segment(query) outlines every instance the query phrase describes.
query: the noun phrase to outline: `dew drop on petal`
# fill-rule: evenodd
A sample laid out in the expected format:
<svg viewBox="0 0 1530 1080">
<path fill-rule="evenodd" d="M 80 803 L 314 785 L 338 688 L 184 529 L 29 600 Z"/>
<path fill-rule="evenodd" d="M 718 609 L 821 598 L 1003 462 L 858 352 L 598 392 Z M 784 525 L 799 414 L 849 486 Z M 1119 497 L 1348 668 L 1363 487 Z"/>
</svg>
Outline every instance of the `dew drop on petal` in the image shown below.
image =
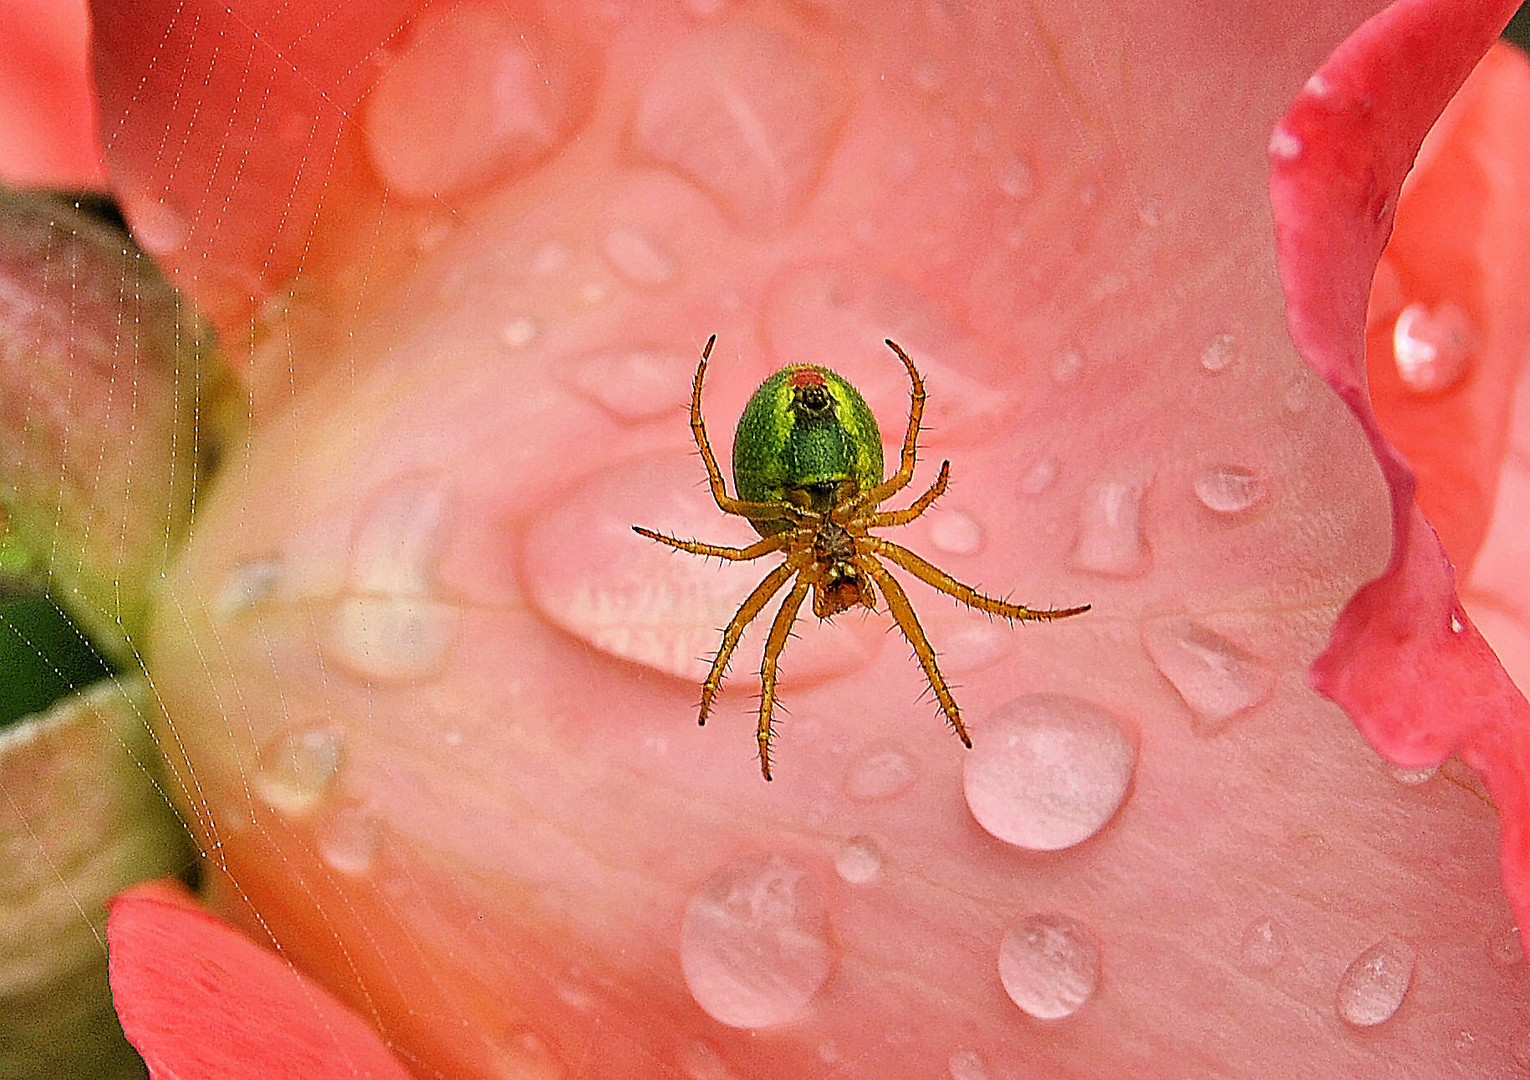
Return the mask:
<svg viewBox="0 0 1530 1080">
<path fill-rule="evenodd" d="M 690 1041 L 678 1053 L 679 1066 L 687 1080 L 737 1080 L 737 1076 L 711 1046 L 699 1041 Z"/>
<path fill-rule="evenodd" d="M 612 229 L 607 233 L 604 246 L 607 259 L 614 270 L 633 283 L 645 286 L 658 286 L 667 283 L 675 276 L 677 269 L 673 258 L 645 233 L 631 227 L 621 226 Z"/>
<path fill-rule="evenodd" d="M 989 1074 L 981 1056 L 976 1050 L 959 1050 L 952 1053 L 948 1061 L 948 1071 L 950 1080 L 989 1080 Z"/>
<path fill-rule="evenodd" d="M 699 348 L 694 356 L 653 348 L 632 348 L 597 353 L 581 358 L 572 365 L 570 379 L 576 390 L 616 416 L 628 420 L 647 420 L 673 412 L 677 418 L 684 415 L 688 402 L 690 377 L 695 370 Z"/>
<path fill-rule="evenodd" d="M 1019 490 L 1023 495 L 1032 496 L 1039 495 L 1052 485 L 1059 473 L 1059 466 L 1055 459 L 1043 458 L 1033 464 L 1019 480 Z"/>
<path fill-rule="evenodd" d="M 291 814 L 301 814 L 313 808 L 323 796 L 338 773 L 345 738 L 339 729 L 318 726 L 281 731 L 261 748 L 252 780 L 255 791 L 263 801 L 275 809 Z"/>
<path fill-rule="evenodd" d="M 1271 158 L 1280 163 L 1287 163 L 1296 161 L 1303 152 L 1303 145 L 1300 138 L 1278 123 L 1269 139 L 1268 152 Z"/>
<path fill-rule="evenodd" d="M 1096 482 L 1085 492 L 1079 514 L 1079 531 L 1071 557 L 1071 564 L 1078 569 L 1106 576 L 1129 577 L 1141 575 L 1148 570 L 1151 560 L 1141 521 L 1141 503 L 1147 485 L 1143 481 L 1125 478 L 1108 478 Z"/>
<path fill-rule="evenodd" d="M 1408 786 L 1419 786 L 1426 783 L 1438 773 L 1439 765 L 1408 768 L 1394 765 L 1391 769 L 1391 774 L 1399 782 Z"/>
<path fill-rule="evenodd" d="M 1244 714 L 1266 701 L 1274 691 L 1275 674 L 1270 668 L 1221 635 L 1181 617 L 1150 621 L 1143 629 L 1143 643 L 1154 663 L 1177 691 L 1191 712 L 1194 731 L 1203 736 L 1218 735 Z"/>
<path fill-rule="evenodd" d="M 376 496 L 360 516 L 351 547 L 350 582 L 359 592 L 396 596 L 423 596 L 429 592 L 442 547 L 449 507 L 447 492 L 441 479 L 433 477 L 411 477 Z"/>
<path fill-rule="evenodd" d="M 1469 316 L 1459 305 L 1447 302 L 1432 309 L 1426 304 L 1415 302 L 1407 305 L 1399 314 L 1394 325 L 1393 340 L 1394 357 L 1399 376 L 1406 386 L 1421 394 L 1439 393 L 1452 388 L 1466 376 L 1474 343 L 1474 332 Z"/>
<path fill-rule="evenodd" d="M 1057 695 L 1036 695 L 1009 702 L 995 711 L 964 758 L 964 795 L 973 816 L 984 829 L 1002 841 L 1030 850 L 1051 851 L 1074 846 L 1098 832 L 1121 806 L 1135 769 L 1136 748 L 1116 720 L 1107 713 L 1079 699 Z"/>
<path fill-rule="evenodd" d="M 401 683 L 415 682 L 440 671 L 456 642 L 461 623 L 461 612 L 453 606 L 420 597 L 396 596 L 344 598 L 335 605 L 324 640 L 326 656 L 354 675 L 369 681 Z"/>
<path fill-rule="evenodd" d="M 917 768 L 908 755 L 898 746 L 879 744 L 864 750 L 847 769 L 843 782 L 843 789 L 848 797 L 857 802 L 874 802 L 892 798 L 904 792 L 911 786 L 917 775 Z"/>
<path fill-rule="evenodd" d="M 1202 349 L 1200 363 L 1203 369 L 1210 373 L 1219 373 L 1227 369 L 1236 358 L 1238 353 L 1236 340 L 1231 333 L 1220 333 L 1211 338 Z"/>
<path fill-rule="evenodd" d="M 315 825 L 315 841 L 321 856 L 330 867 L 349 876 L 362 876 L 370 869 L 381 842 L 382 826 L 376 815 L 358 803 L 346 802 L 326 812 Z"/>
<path fill-rule="evenodd" d="M 524 348 L 536 340 L 540 332 L 540 327 L 536 320 L 523 315 L 508 322 L 500 331 L 500 340 L 506 346 L 517 349 Z"/>
<path fill-rule="evenodd" d="M 1201 503 L 1214 512 L 1226 515 L 1236 514 L 1247 510 L 1266 497 L 1266 489 L 1258 473 L 1251 469 L 1232 465 L 1218 465 L 1207 469 L 1196 476 L 1193 482 L 1194 491 Z"/>
<path fill-rule="evenodd" d="M 1093 994 L 1098 984 L 1100 961 L 1098 946 L 1093 934 L 1075 920 L 1060 914 L 1033 914 L 1014 923 L 1006 931 L 1000 945 L 998 964 L 1001 982 L 1012 1001 L 1029 1016 L 1044 1020 L 1060 1019 L 1076 1013 Z"/>
<path fill-rule="evenodd" d="M 983 540 L 983 530 L 973 517 L 960 510 L 938 512 L 932 519 L 930 525 L 930 539 L 933 546 L 944 553 L 956 555 L 970 555 L 980 551 Z"/>
<path fill-rule="evenodd" d="M 1360 954 L 1349 966 L 1340 978 L 1336 996 L 1336 1008 L 1341 1019 L 1355 1027 L 1373 1027 L 1390 1019 L 1400 1006 L 1411 983 L 1416 953 L 1410 944 L 1394 936 L 1389 936 L 1377 942 Z"/>
<path fill-rule="evenodd" d="M 736 1028 L 762 1028 L 792 1020 L 801 1013 L 827 980 L 835 959 L 824 902 L 810 872 L 793 858 L 770 853 L 742 857 L 706 879 L 687 906 L 680 937 L 680 960 L 685 981 L 696 1003 L 717 1021 Z"/>
<path fill-rule="evenodd" d="M 244 562 L 229 573 L 213 604 L 213 609 L 218 618 L 227 620 L 246 612 L 271 595 L 278 583 L 281 571 L 280 563 L 271 559 Z"/>
<path fill-rule="evenodd" d="M 180 249 L 188 240 L 190 229 L 185 216 L 162 198 L 129 198 L 124 199 L 123 210 L 133 236 L 143 249 L 158 257 L 164 257 Z"/>
<path fill-rule="evenodd" d="M 1288 945 L 1286 933 L 1279 924 L 1266 917 L 1254 921 L 1246 928 L 1240 943 L 1240 956 L 1245 966 L 1254 970 L 1267 970 L 1274 967 L 1284 958 Z"/>
<path fill-rule="evenodd" d="M 882 863 L 882 854 L 879 846 L 873 838 L 866 836 L 855 836 L 846 841 L 837 852 L 835 858 L 835 868 L 842 880 L 850 884 L 858 885 L 870 883 L 880 874 Z"/>
</svg>

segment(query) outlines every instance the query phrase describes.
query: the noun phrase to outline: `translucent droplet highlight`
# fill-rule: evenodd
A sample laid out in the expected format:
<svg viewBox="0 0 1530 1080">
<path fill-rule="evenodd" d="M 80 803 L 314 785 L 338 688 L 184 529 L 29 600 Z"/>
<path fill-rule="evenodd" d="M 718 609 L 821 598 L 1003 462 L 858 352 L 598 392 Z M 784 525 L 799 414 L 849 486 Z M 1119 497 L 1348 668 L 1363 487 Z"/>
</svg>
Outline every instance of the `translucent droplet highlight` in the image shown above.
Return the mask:
<svg viewBox="0 0 1530 1080">
<path fill-rule="evenodd" d="M 461 612 L 447 604 L 416 597 L 352 597 L 336 604 L 324 641 L 326 656 L 357 677 L 382 683 L 416 683 L 440 671 L 457 639 L 461 622 Z"/>
<path fill-rule="evenodd" d="M 315 841 L 321 856 L 330 867 L 348 876 L 363 876 L 370 870 L 381 842 L 382 826 L 377 816 L 360 803 L 346 802 L 330 810 L 315 825 Z"/>
<path fill-rule="evenodd" d="M 982 727 L 970 752 L 964 756 L 964 791 L 968 807 L 980 825 L 998 839 L 1029 850 L 1052 851 L 1074 846 L 1098 832 L 1118 810 L 1128 790 L 1136 763 L 1136 747 L 1113 716 L 1079 699 L 1057 695 L 1035 695 L 1002 705 Z"/>
<path fill-rule="evenodd" d="M 631 227 L 616 227 L 606 235 L 605 248 L 607 260 L 615 271 L 633 283 L 651 287 L 665 284 L 675 276 L 677 269 L 673 258 L 645 233 Z"/>
<path fill-rule="evenodd" d="M 289 814 L 302 814 L 312 809 L 325 794 L 339 770 L 344 742 L 343 733 L 337 728 L 311 727 L 280 732 L 261 748 L 252 781 L 254 789 L 261 799 L 273 808 Z"/>
<path fill-rule="evenodd" d="M 834 964 L 835 953 L 828 939 L 829 924 L 823 900 L 809 870 L 788 856 L 759 854 L 738 859 L 706 880 L 688 904 L 681 930 L 680 959 L 685 982 L 698 1005 L 718 1022 L 737 1028 L 755 1029 L 780 1024 L 797 1017 L 823 986 Z"/>
<path fill-rule="evenodd" d="M 841 879 L 850 884 L 857 885 L 868 884 L 880 875 L 883 859 L 880 847 L 870 836 L 857 836 L 849 839 L 841 846 L 835 857 L 835 868 Z"/>
<path fill-rule="evenodd" d="M 1263 480 L 1255 470 L 1237 465 L 1217 465 L 1206 469 L 1194 478 L 1193 487 L 1197 498 L 1208 509 L 1218 514 L 1231 515 L 1247 511 L 1265 498 L 1267 493 Z"/>
<path fill-rule="evenodd" d="M 1107 478 L 1093 484 L 1085 493 L 1079 516 L 1079 531 L 1070 561 L 1075 568 L 1107 576 L 1130 577 L 1141 575 L 1149 568 L 1151 560 L 1141 521 L 1141 502 L 1147 486 L 1145 481 L 1133 478 Z"/>
<path fill-rule="evenodd" d="M 1236 358 L 1238 353 L 1236 340 L 1231 333 L 1220 333 L 1211 338 L 1203 348 L 1200 357 L 1200 364 L 1205 371 L 1215 374 L 1226 370 Z"/>
<path fill-rule="evenodd" d="M 917 768 L 906 752 L 895 746 L 883 744 L 869 748 L 862 752 L 847 769 L 842 786 L 846 795 L 856 802 L 874 802 L 889 799 L 901 794 L 912 785 L 917 775 Z"/>
<path fill-rule="evenodd" d="M 1275 672 L 1224 636 L 1182 617 L 1149 622 L 1143 629 L 1144 646 L 1155 664 L 1180 695 L 1191 712 L 1194 731 L 1205 736 L 1218 735 L 1243 715 L 1268 700 L 1275 687 Z"/>
<path fill-rule="evenodd" d="M 1340 978 L 1336 996 L 1336 1010 L 1343 1021 L 1355 1027 L 1372 1027 L 1388 1021 L 1401 1005 L 1411 983 L 1415 960 L 1415 952 L 1412 946 L 1398 937 L 1388 936 L 1367 949 L 1352 962 Z"/>
<path fill-rule="evenodd" d="M 1039 495 L 1052 485 L 1059 473 L 1058 463 L 1053 458 L 1043 458 L 1032 465 L 1022 476 L 1019 483 L 1019 489 L 1022 495 L 1033 496 Z"/>
<path fill-rule="evenodd" d="M 1267 970 L 1276 966 L 1285 956 L 1288 946 L 1287 934 L 1279 924 L 1266 917 L 1254 921 L 1246 928 L 1240 943 L 1240 958 L 1247 968 L 1257 971 Z"/>
<path fill-rule="evenodd" d="M 1391 769 L 1391 774 L 1398 782 L 1408 786 L 1419 786 L 1425 784 L 1439 772 L 1439 765 L 1409 768 L 1394 765 Z"/>
<path fill-rule="evenodd" d="M 573 386 L 587 398 L 623 420 L 647 420 L 671 413 L 678 419 L 685 415 L 689 396 L 689 381 L 696 368 L 700 347 L 693 354 L 655 348 L 637 348 L 598 353 L 584 357 L 572 366 L 570 377 Z"/>
<path fill-rule="evenodd" d="M 937 513 L 930 522 L 930 542 L 941 552 L 957 555 L 973 555 L 981 549 L 983 540 L 983 530 L 974 518 L 959 509 Z"/>
<path fill-rule="evenodd" d="M 976 1050 L 958 1050 L 949 1057 L 947 1067 L 950 1080 L 990 1080 L 990 1076 L 982 1057 Z"/>
<path fill-rule="evenodd" d="M 1018 921 L 1007 929 L 1001 942 L 998 961 L 1000 979 L 1009 997 L 1025 1013 L 1040 1020 L 1057 1020 L 1074 1014 L 1087 1002 L 1097 988 L 1100 966 L 1098 945 L 1091 931 L 1075 920 L 1060 914 L 1034 914 Z"/>
<path fill-rule="evenodd" d="M 1399 314 L 1394 325 L 1393 342 L 1395 364 L 1401 381 L 1413 391 L 1423 394 L 1440 393 L 1457 385 L 1468 373 L 1475 335 L 1469 315 L 1457 304 L 1446 302 L 1434 308 L 1416 301 L 1407 305 Z"/>
<path fill-rule="evenodd" d="M 240 565 L 229 573 L 213 604 L 214 613 L 221 619 L 231 619 L 250 610 L 271 595 L 278 583 L 281 571 L 280 563 L 275 560 L 255 560 Z"/>
</svg>

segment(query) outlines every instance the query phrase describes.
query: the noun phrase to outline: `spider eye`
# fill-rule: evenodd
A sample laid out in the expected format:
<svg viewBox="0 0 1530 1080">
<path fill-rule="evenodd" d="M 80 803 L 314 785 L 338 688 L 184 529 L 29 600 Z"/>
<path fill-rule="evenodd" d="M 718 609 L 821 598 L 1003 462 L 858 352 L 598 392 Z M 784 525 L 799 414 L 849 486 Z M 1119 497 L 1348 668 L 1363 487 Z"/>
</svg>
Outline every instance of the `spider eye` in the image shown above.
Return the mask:
<svg viewBox="0 0 1530 1080">
<path fill-rule="evenodd" d="M 829 411 L 832 407 L 832 400 L 826 388 L 821 385 L 811 385 L 799 388 L 797 398 L 797 407 L 810 415 L 820 415 Z"/>
</svg>

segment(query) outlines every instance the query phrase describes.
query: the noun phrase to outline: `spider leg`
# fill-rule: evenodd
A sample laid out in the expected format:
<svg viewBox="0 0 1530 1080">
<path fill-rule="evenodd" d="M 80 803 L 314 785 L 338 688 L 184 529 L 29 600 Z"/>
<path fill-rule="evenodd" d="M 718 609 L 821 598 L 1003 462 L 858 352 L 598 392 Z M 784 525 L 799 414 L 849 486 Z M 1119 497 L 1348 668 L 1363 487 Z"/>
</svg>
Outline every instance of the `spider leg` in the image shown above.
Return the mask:
<svg viewBox="0 0 1530 1080">
<path fill-rule="evenodd" d="M 889 609 L 903 634 L 912 647 L 942 710 L 965 746 L 971 749 L 972 743 L 961 720 L 959 708 L 938 666 L 935 653 L 920 625 L 913 608 L 900 584 L 876 559 L 868 556 L 860 556 L 856 561 L 881 587 Z"/>
<path fill-rule="evenodd" d="M 949 474 L 949 461 L 944 461 L 935 483 L 908 508 L 903 510 L 877 513 L 860 523 L 867 527 L 879 527 L 900 526 L 910 523 L 924 513 L 946 490 Z"/>
<path fill-rule="evenodd" d="M 704 556 L 712 556 L 731 561 L 746 561 L 760 558 L 787 545 L 787 534 L 777 534 L 763 539 L 743 548 L 710 544 L 694 540 L 683 540 L 633 525 L 633 531 L 648 538 L 681 550 Z"/>
<path fill-rule="evenodd" d="M 775 568 L 758 583 L 731 619 L 724 632 L 721 644 L 703 684 L 698 723 L 704 725 L 716 694 L 720 689 L 727 665 L 745 629 L 759 614 L 774 595 L 800 569 L 800 564 L 789 560 Z"/>
<path fill-rule="evenodd" d="M 875 537 L 865 537 L 862 542 L 872 550 L 900 566 L 931 586 L 953 597 L 965 605 L 1002 617 L 1030 621 L 1048 621 L 1080 614 L 1089 610 L 1091 605 L 1057 609 L 1034 609 L 989 597 L 962 583 L 916 554 L 897 544 Z"/>
<path fill-rule="evenodd" d="M 733 498 L 728 495 L 722 474 L 710 446 L 705 427 L 701 406 L 704 375 L 716 337 L 713 333 L 705 344 L 693 383 L 693 394 L 690 412 L 690 424 L 707 472 L 710 487 L 716 503 L 721 511 L 754 520 L 788 519 L 797 520 L 779 503 L 756 503 Z"/>
<path fill-rule="evenodd" d="M 912 361 L 903 349 L 890 339 L 886 339 L 885 343 L 904 363 L 912 382 L 911 407 L 898 469 L 893 476 L 862 493 L 853 504 L 858 508 L 877 505 L 904 487 L 911 481 L 915 469 L 917 441 L 926 397 L 924 385 Z"/>
<path fill-rule="evenodd" d="M 757 734 L 763 777 L 769 782 L 772 778 L 770 768 L 770 741 L 772 737 L 772 718 L 778 661 L 811 583 L 805 575 L 800 577 L 783 602 L 772 623 L 767 640 L 761 667 L 761 687 L 762 693 Z"/>
</svg>

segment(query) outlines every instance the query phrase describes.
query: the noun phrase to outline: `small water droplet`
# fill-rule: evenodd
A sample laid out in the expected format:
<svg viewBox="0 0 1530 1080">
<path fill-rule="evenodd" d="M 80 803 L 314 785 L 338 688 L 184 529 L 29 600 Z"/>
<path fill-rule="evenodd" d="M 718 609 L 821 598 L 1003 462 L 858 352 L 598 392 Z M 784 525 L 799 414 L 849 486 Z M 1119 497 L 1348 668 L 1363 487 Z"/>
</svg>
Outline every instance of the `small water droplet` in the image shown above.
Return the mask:
<svg viewBox="0 0 1530 1080">
<path fill-rule="evenodd" d="M 279 561 L 267 559 L 250 561 L 240 565 L 230 572 L 214 603 L 215 614 L 221 619 L 230 619 L 249 610 L 266 598 L 273 592 L 279 579 L 281 569 Z"/>
<path fill-rule="evenodd" d="M 968 1049 L 954 1051 L 948 1060 L 948 1069 L 950 1080 L 989 1080 L 989 1074 L 982 1057 L 977 1051 Z"/>
<path fill-rule="evenodd" d="M 392 596 L 423 596 L 429 592 L 444 539 L 449 508 L 445 484 L 437 477 L 412 477 L 385 489 L 361 512 L 351 546 L 350 581 L 359 592 Z"/>
<path fill-rule="evenodd" d="M 1246 928 L 1240 944 L 1240 954 L 1245 966 L 1257 970 L 1267 970 L 1276 966 L 1284 957 L 1288 944 L 1285 932 L 1281 926 L 1269 918 L 1262 918 L 1253 922 Z"/>
<path fill-rule="evenodd" d="M 736 1080 L 736 1075 L 727 1065 L 713 1048 L 700 1041 L 694 1041 L 686 1044 L 679 1052 L 679 1064 L 687 1080 Z"/>
<path fill-rule="evenodd" d="M 1052 366 L 1052 378 L 1059 383 L 1067 383 L 1076 379 L 1082 368 L 1084 359 L 1081 351 L 1075 348 L 1068 348 L 1054 358 Z"/>
<path fill-rule="evenodd" d="M 1320 99 L 1327 98 L 1332 92 L 1331 83 L 1320 73 L 1315 73 L 1304 83 L 1304 91 L 1312 97 Z"/>
<path fill-rule="evenodd" d="M 1449 621 L 1449 625 L 1450 629 L 1453 634 L 1462 634 L 1465 630 L 1465 624 L 1458 614 L 1453 613 Z"/>
<path fill-rule="evenodd" d="M 416 682 L 440 670 L 457 639 L 462 613 L 450 605 L 420 597 L 351 597 L 336 603 L 325 640 L 327 656 L 360 678 L 382 682 Z"/>
<path fill-rule="evenodd" d="M 1194 478 L 1193 487 L 1197 498 L 1209 509 L 1216 513 L 1230 515 L 1244 512 L 1264 499 L 1267 493 L 1260 475 L 1254 469 L 1233 465 L 1218 465 L 1206 469 Z"/>
<path fill-rule="evenodd" d="M 1439 772 L 1439 765 L 1408 768 L 1394 765 L 1391 770 L 1392 776 L 1399 782 L 1408 786 L 1418 786 L 1427 782 Z"/>
<path fill-rule="evenodd" d="M 1474 1050 L 1477 1040 L 1475 1034 L 1468 1030 L 1463 1029 L 1456 1032 L 1451 1041 L 1452 1049 L 1461 1054 L 1469 1054 Z"/>
<path fill-rule="evenodd" d="M 1414 947 L 1396 936 L 1389 936 L 1377 942 L 1360 954 L 1349 966 L 1340 978 L 1336 998 L 1336 1008 L 1341 1019 L 1355 1027 L 1372 1027 L 1389 1020 L 1400 1006 L 1411 982 L 1415 958 Z"/>
<path fill-rule="evenodd" d="M 645 234 L 632 227 L 616 227 L 606 235 L 605 250 L 609 262 L 616 271 L 635 284 L 653 286 L 663 285 L 673 278 L 677 269 L 673 259 Z"/>
<path fill-rule="evenodd" d="M 964 792 L 970 811 L 981 826 L 998 839 L 1025 849 L 1051 851 L 1074 846 L 1098 832 L 1120 808 L 1135 769 L 1136 748 L 1113 717 L 1088 703 L 1061 695 L 1033 695 L 1001 705 L 984 725 L 971 752 L 964 756 Z"/>
<path fill-rule="evenodd" d="M 1059 473 L 1059 466 L 1055 459 L 1043 458 L 1034 463 L 1020 479 L 1019 489 L 1022 494 L 1030 496 L 1038 495 L 1047 489 L 1056 479 Z"/>
<path fill-rule="evenodd" d="M 1109 477 L 1096 482 L 1086 491 L 1080 510 L 1080 527 L 1071 558 L 1072 566 L 1082 570 L 1113 577 L 1133 577 L 1146 572 L 1151 561 L 1141 522 L 1141 503 L 1146 487 L 1145 479 L 1127 477 Z"/>
<path fill-rule="evenodd" d="M 864 750 L 850 766 L 844 777 L 843 788 L 848 797 L 859 802 L 871 802 L 889 799 L 906 791 L 917 776 L 916 766 L 900 747 L 881 744 Z"/>
<path fill-rule="evenodd" d="M 270 807 L 291 814 L 301 814 L 313 808 L 324 794 L 339 770 L 344 740 L 343 732 L 325 726 L 286 730 L 277 734 L 260 751 L 253 783 L 256 792 Z"/>
<path fill-rule="evenodd" d="M 536 320 L 524 316 L 515 319 L 504 326 L 500 332 L 500 339 L 503 344 L 512 348 L 523 348 L 535 341 L 540 332 L 540 327 Z"/>
<path fill-rule="evenodd" d="M 1488 949 L 1490 957 L 1497 966 L 1508 968 L 1523 964 L 1526 960 L 1518 926 L 1510 926 L 1491 935 L 1488 940 Z"/>
<path fill-rule="evenodd" d="M 159 258 L 179 250 L 187 241 L 190 230 L 185 217 L 162 198 L 130 198 L 125 201 L 124 211 L 134 237 L 145 250 Z"/>
<path fill-rule="evenodd" d="M 605 281 L 593 280 L 584 284 L 580 290 L 580 300 L 588 307 L 595 307 L 605 302 L 610 297 L 610 287 Z"/>
<path fill-rule="evenodd" d="M 338 806 L 327 812 L 315 827 L 315 842 L 322 857 L 329 866 L 341 873 L 351 876 L 362 876 L 370 869 L 381 841 L 382 827 L 376 815 L 360 804 L 349 802 Z"/>
<path fill-rule="evenodd" d="M 1293 414 L 1299 414 L 1307 408 L 1311 397 L 1311 387 L 1312 379 L 1308 376 L 1303 375 L 1294 379 L 1287 389 L 1284 398 L 1284 404 L 1287 410 Z"/>
<path fill-rule="evenodd" d="M 684 389 L 696 365 L 695 357 L 687 357 L 678 352 L 649 348 L 634 348 L 589 355 L 576 362 L 571 369 L 571 383 L 585 396 L 619 417 L 632 420 L 645 420 L 670 412 L 680 415 L 687 406 L 688 390 Z"/>
<path fill-rule="evenodd" d="M 716 1020 L 733 1027 L 751 1029 L 783 1023 L 797 1017 L 826 982 L 836 956 L 828 940 L 828 919 L 823 900 L 810 872 L 790 856 L 757 854 L 740 858 L 708 878 L 688 903 L 681 931 L 680 956 L 685 982 L 698 1005 Z"/>
<path fill-rule="evenodd" d="M 1300 138 L 1282 125 L 1278 124 L 1272 133 L 1268 147 L 1268 152 L 1271 158 L 1280 163 L 1289 163 L 1299 159 L 1304 149 Z"/>
<path fill-rule="evenodd" d="M 930 523 L 930 538 L 932 545 L 942 552 L 955 555 L 972 555 L 981 549 L 984 531 L 974 518 L 959 509 L 937 513 Z"/>
<path fill-rule="evenodd" d="M 1000 164 L 998 172 L 998 188 L 1004 196 L 1011 199 L 1023 199 L 1033 194 L 1035 189 L 1033 170 L 1025 160 L 1016 156 L 1010 156 Z"/>
<path fill-rule="evenodd" d="M 1060 1019 L 1076 1013 L 1092 995 L 1098 983 L 1100 960 L 1098 946 L 1091 932 L 1072 918 L 1057 914 L 1034 914 L 1019 920 L 1005 932 L 1000 947 L 998 965 L 1001 980 L 1010 999 L 1029 1016 L 1044 1020 Z"/>
<path fill-rule="evenodd" d="M 566 268 L 571 260 L 568 250 L 557 242 L 549 241 L 540 245 L 533 254 L 530 264 L 530 271 L 535 275 L 545 277 L 553 275 Z"/>
<path fill-rule="evenodd" d="M 1457 385 L 1466 375 L 1474 342 L 1474 334 L 1470 318 L 1460 306 L 1447 302 L 1433 309 L 1422 303 L 1415 302 L 1407 305 L 1397 317 L 1393 334 L 1394 357 L 1399 375 L 1405 385 L 1421 394 L 1440 393 Z"/>
<path fill-rule="evenodd" d="M 1182 617 L 1150 621 L 1143 629 L 1144 644 L 1155 665 L 1179 693 L 1192 713 L 1193 727 L 1198 734 L 1211 737 L 1227 729 L 1236 719 L 1266 701 L 1274 691 L 1275 673 L 1227 638 Z"/>
<path fill-rule="evenodd" d="M 841 847 L 835 856 L 835 867 L 840 877 L 849 884 L 859 885 L 871 882 L 880 874 L 882 863 L 881 849 L 875 840 L 867 836 L 857 836 L 849 839 Z"/>
<path fill-rule="evenodd" d="M 1202 349 L 1200 360 L 1202 368 L 1209 373 L 1219 373 L 1227 369 L 1237 357 L 1238 353 L 1236 338 L 1230 333 L 1220 333 L 1211 338 Z"/>
</svg>

